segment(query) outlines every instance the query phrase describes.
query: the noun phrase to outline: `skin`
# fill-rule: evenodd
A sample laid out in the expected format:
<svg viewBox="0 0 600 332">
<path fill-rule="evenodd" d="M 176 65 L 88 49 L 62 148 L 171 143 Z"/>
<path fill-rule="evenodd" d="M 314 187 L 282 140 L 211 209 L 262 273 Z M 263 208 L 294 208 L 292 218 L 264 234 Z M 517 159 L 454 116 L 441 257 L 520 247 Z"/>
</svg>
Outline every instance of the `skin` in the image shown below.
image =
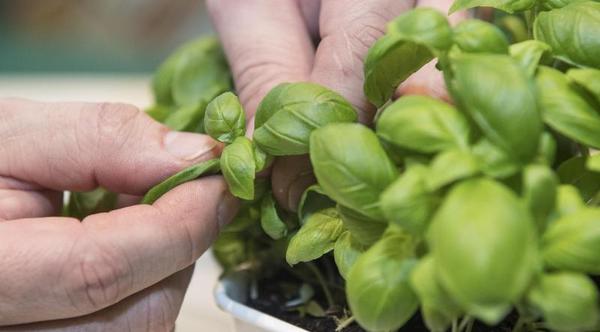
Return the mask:
<svg viewBox="0 0 600 332">
<path fill-rule="evenodd" d="M 134 205 L 147 190 L 170 175 L 192 164 L 218 156 L 223 146 L 204 135 L 171 132 L 132 106 L 119 104 L 46 103 L 0 98 L 0 272 L 0 285 L 11 285 L 0 289 L 0 331 L 172 331 L 192 272 L 193 264 L 211 244 L 220 229 L 233 218 L 240 204 L 228 193 L 222 177 L 212 176 L 178 186 L 151 205 Z M 370 45 L 383 34 L 386 22 L 415 5 L 424 5 L 446 10 L 452 1 L 346 0 L 208 0 L 207 4 L 232 68 L 237 90 L 252 120 L 258 103 L 271 88 L 281 82 L 310 81 L 322 84 L 341 93 L 357 108 L 362 122 L 370 122 L 374 112 L 362 93 L 362 63 Z M 86 191 L 99 186 L 120 193 L 120 209 L 79 220 L 59 216 L 63 190 Z M 273 167 L 273 187 L 279 202 L 293 211 L 302 192 L 313 180 L 308 159 L 280 158 Z M 401 86 L 399 93 L 433 94 L 444 98 L 441 78 L 430 65 Z"/>
<path fill-rule="evenodd" d="M 360 121 L 368 124 L 372 119 L 376 110 L 367 101 L 363 93 L 363 63 L 369 48 L 385 31 L 386 24 L 400 14 L 415 6 L 433 7 L 446 13 L 454 0 L 423 0 L 419 1 L 401 0 L 291 0 L 280 1 L 259 0 L 208 0 L 207 5 L 231 66 L 238 95 L 248 115 L 251 129 L 257 105 L 270 89 L 282 82 L 309 81 L 324 85 L 338 92 L 350 101 L 359 112 Z M 291 162 L 281 157 L 274 163 L 272 180 L 274 196 L 282 206 L 294 212 L 303 191 L 310 183 L 310 164 L 307 157 L 305 162 L 297 161 Z M 398 94 L 426 94 L 448 99 L 442 77 L 432 63 L 413 76 L 399 88 Z M 467 17 L 467 13 L 457 13 L 450 18 L 455 23 Z M 297 165 L 290 169 L 289 164 Z"/>
</svg>

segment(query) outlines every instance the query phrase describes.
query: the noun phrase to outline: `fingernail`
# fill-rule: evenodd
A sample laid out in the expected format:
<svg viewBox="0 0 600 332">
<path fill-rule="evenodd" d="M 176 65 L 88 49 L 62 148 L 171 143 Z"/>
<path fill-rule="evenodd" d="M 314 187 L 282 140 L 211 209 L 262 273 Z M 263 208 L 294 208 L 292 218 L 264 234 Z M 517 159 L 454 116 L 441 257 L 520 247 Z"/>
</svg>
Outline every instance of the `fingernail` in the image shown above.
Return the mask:
<svg viewBox="0 0 600 332">
<path fill-rule="evenodd" d="M 177 158 L 188 161 L 192 161 L 198 159 L 208 154 L 214 155 L 213 151 L 217 145 L 217 142 L 210 138 L 209 136 L 191 133 L 171 131 L 164 136 L 164 145 L 167 151 Z"/>
<path fill-rule="evenodd" d="M 222 229 L 227 225 L 233 221 L 238 212 L 240 205 L 240 201 L 236 198 L 227 190 L 225 190 L 221 197 L 220 203 L 217 208 L 217 221 L 220 229 Z"/>
</svg>

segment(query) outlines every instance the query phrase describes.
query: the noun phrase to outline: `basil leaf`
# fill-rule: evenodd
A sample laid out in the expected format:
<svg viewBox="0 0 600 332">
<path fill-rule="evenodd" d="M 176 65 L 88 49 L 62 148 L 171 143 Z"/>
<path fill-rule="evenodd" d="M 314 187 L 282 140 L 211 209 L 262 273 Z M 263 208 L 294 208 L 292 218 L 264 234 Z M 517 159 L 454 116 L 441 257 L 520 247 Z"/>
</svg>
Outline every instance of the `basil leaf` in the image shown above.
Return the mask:
<svg viewBox="0 0 600 332">
<path fill-rule="evenodd" d="M 473 148 L 473 154 L 477 159 L 482 172 L 487 175 L 496 178 L 506 178 L 514 174 L 520 170 L 523 165 L 519 162 L 514 160 L 504 151 L 486 139 L 481 139 Z"/>
<path fill-rule="evenodd" d="M 436 54 L 449 48 L 451 44 L 452 31 L 446 17 L 438 11 L 427 8 L 418 8 L 399 16 L 388 25 L 388 33 L 377 41 L 369 50 L 365 60 L 364 71 L 365 81 L 363 90 L 368 100 L 379 108 L 389 100 L 400 83 L 433 59 Z"/>
<path fill-rule="evenodd" d="M 348 229 L 355 239 L 362 244 L 369 247 L 371 245 L 381 238 L 388 224 L 381 220 L 375 220 L 367 217 L 353 210 L 338 204 L 337 207 L 343 222 L 345 228 Z"/>
<path fill-rule="evenodd" d="M 582 274 L 567 272 L 556 272 L 542 275 L 534 284 L 532 288 L 527 295 L 527 301 L 536 311 L 541 313 L 544 318 L 544 325 L 553 330 L 558 331 L 587 331 L 595 329 L 600 320 L 599 314 L 598 297 L 598 291 L 593 280 L 587 276 Z"/>
<path fill-rule="evenodd" d="M 530 39 L 528 29 L 526 23 L 522 17 L 515 15 L 506 15 L 499 18 L 495 22 L 498 27 L 502 29 L 505 34 L 509 37 L 510 43 L 519 43 Z"/>
<path fill-rule="evenodd" d="M 590 201 L 600 190 L 600 173 L 592 172 L 586 168 L 586 158 L 579 156 L 570 159 L 561 164 L 557 169 L 557 173 L 560 179 L 562 184 L 570 184 L 576 187 L 579 191 L 585 202 Z"/>
<path fill-rule="evenodd" d="M 245 234 L 236 232 L 226 232 L 220 234 L 215 242 L 212 246 L 212 251 L 215 258 L 225 271 L 229 271 L 233 270 L 249 259 L 248 254 L 248 246 Z"/>
<path fill-rule="evenodd" d="M 478 159 L 471 152 L 457 149 L 450 149 L 437 155 L 433 160 L 431 164 L 429 174 L 424 178 L 430 191 L 436 190 L 452 183 L 475 175 L 480 172 L 480 164 Z"/>
<path fill-rule="evenodd" d="M 257 173 L 262 171 L 269 167 L 272 163 L 274 159 L 273 156 L 270 155 L 265 152 L 260 148 L 253 142 L 254 150 L 255 163 L 256 167 L 256 171 Z"/>
<path fill-rule="evenodd" d="M 335 201 L 359 212 L 370 218 L 381 220 L 383 216 L 379 208 L 379 197 L 382 191 L 396 178 L 397 170 L 378 141 L 377 136 L 368 128 L 359 124 L 335 124 L 315 130 L 312 135 L 310 142 L 310 156 L 316 177 L 324 192 Z"/>
<path fill-rule="evenodd" d="M 550 268 L 580 272 L 588 274 L 600 274 L 600 257 L 598 253 L 600 250 L 600 209 L 582 208 L 575 212 L 552 223 L 542 237 L 542 250 L 544 262 Z"/>
<path fill-rule="evenodd" d="M 217 173 L 220 169 L 220 163 L 219 159 L 211 159 L 189 167 L 179 172 L 163 181 L 149 190 L 143 198 L 141 204 L 151 204 L 153 203 L 166 193 L 177 186 L 195 179 L 203 175 L 208 175 Z"/>
<path fill-rule="evenodd" d="M 322 86 L 311 83 L 292 83 L 278 86 L 269 93 L 258 106 L 255 121 L 254 141 L 262 150 L 274 156 L 307 154 L 309 138 L 312 131 L 331 123 L 344 122 L 356 122 L 357 115 L 351 104 L 340 95 Z"/>
<path fill-rule="evenodd" d="M 413 166 L 392 183 L 381 195 L 381 208 L 387 220 L 401 227 L 411 233 L 417 236 L 423 234 L 427 227 L 430 218 L 436 206 L 436 196 L 430 192 L 427 186 L 427 178 L 429 174 L 427 167 Z"/>
<path fill-rule="evenodd" d="M 540 4 L 540 8 L 543 10 L 549 10 L 561 8 L 566 6 L 572 3 L 577 2 L 586 1 L 590 1 L 588 0 L 539 0 Z"/>
<path fill-rule="evenodd" d="M 427 255 L 421 259 L 414 269 L 410 278 L 411 285 L 418 297 L 421 305 L 421 311 L 425 324 L 430 331 L 446 331 L 454 320 L 458 318 L 461 314 L 461 310 L 439 283 L 437 279 L 435 268 L 435 261 L 431 255 Z"/>
<path fill-rule="evenodd" d="M 298 217 L 301 223 L 304 224 L 307 218 L 311 216 L 314 213 L 321 210 L 332 207 L 335 207 L 336 203 L 327 196 L 319 185 L 312 185 L 305 190 L 300 200 L 298 208 Z"/>
<path fill-rule="evenodd" d="M 316 259 L 333 250 L 335 243 L 343 231 L 343 225 L 336 208 L 329 208 L 315 213 L 309 216 L 304 225 L 302 225 L 298 232 L 291 237 L 286 253 L 286 260 L 291 266 L 301 262 L 308 262 Z"/>
<path fill-rule="evenodd" d="M 221 233 L 228 232 L 243 232 L 259 224 L 260 218 L 260 206 L 259 206 L 253 202 L 242 202 L 239 210 L 232 222 L 225 226 L 221 231 Z"/>
<path fill-rule="evenodd" d="M 172 110 L 172 108 L 168 106 L 157 104 L 156 104 L 151 107 L 145 110 L 146 114 L 147 114 L 155 120 L 162 123 L 171 114 Z"/>
<path fill-rule="evenodd" d="M 115 209 L 118 197 L 117 193 L 110 192 L 102 188 L 98 188 L 87 192 L 71 192 L 70 194 L 68 203 L 66 209 L 66 215 L 76 218 L 80 220 L 90 215 L 103 212 L 107 212 Z"/>
<path fill-rule="evenodd" d="M 553 136 L 549 132 L 544 132 L 540 138 L 540 142 L 539 146 L 538 157 L 536 158 L 536 162 L 548 165 L 549 166 L 553 165 L 555 161 L 557 152 L 557 143 Z"/>
<path fill-rule="evenodd" d="M 337 240 L 334 246 L 334 259 L 339 272 L 342 277 L 346 279 L 349 272 L 351 268 L 354 264 L 358 257 L 366 250 L 365 246 L 355 239 L 349 231 L 344 231 Z"/>
<path fill-rule="evenodd" d="M 558 188 L 556 202 L 555 214 L 556 214 L 555 218 L 565 217 L 570 215 L 582 209 L 586 206 L 578 190 L 575 186 L 571 185 L 560 185 Z"/>
<path fill-rule="evenodd" d="M 414 244 L 411 238 L 402 234 L 393 234 L 380 240 L 358 258 L 350 270 L 346 285 L 346 295 L 351 310 L 358 323 L 368 331 L 390 331 L 398 329 L 408 321 L 418 308 L 418 300 L 410 286 L 409 281 L 410 274 L 415 264 Z"/>
<path fill-rule="evenodd" d="M 591 171 L 596 172 L 600 172 L 600 154 L 594 154 L 596 155 L 589 156 L 587 159 L 586 164 L 586 168 Z"/>
<path fill-rule="evenodd" d="M 580 87 L 584 89 L 592 95 L 599 104 L 600 102 L 600 70 L 596 69 L 572 69 L 567 72 L 567 77 Z"/>
<path fill-rule="evenodd" d="M 460 22 L 454 29 L 453 39 L 455 43 L 461 51 L 469 53 L 487 53 L 508 54 L 509 48 L 509 44 L 507 39 L 503 32 L 499 28 L 492 24 L 481 20 L 474 19 L 471 19 Z"/>
<path fill-rule="evenodd" d="M 567 137 L 595 148 L 600 148 L 600 114 L 580 95 L 569 84 L 567 77 L 557 70 L 546 67 L 539 67 L 538 74 L 536 79 L 538 94 L 539 104 L 542 110 L 543 117 L 546 124 Z"/>
<path fill-rule="evenodd" d="M 204 131 L 203 124 L 203 120 L 206 107 L 206 103 L 204 102 L 197 103 L 199 104 L 183 106 L 168 115 L 164 121 L 164 124 L 172 130 L 177 131 L 200 132 Z"/>
<path fill-rule="evenodd" d="M 453 74 L 452 89 L 453 95 L 465 109 L 487 138 L 515 160 L 527 162 L 535 157 L 542 128 L 542 122 L 537 106 L 534 86 L 511 57 L 502 55 L 478 54 L 461 54 L 451 59 L 451 63 Z"/>
<path fill-rule="evenodd" d="M 254 150 L 252 142 L 244 136 L 240 136 L 235 139 L 232 144 L 225 147 L 222 153 L 220 161 L 221 170 L 231 193 L 235 196 L 245 200 L 250 200 L 254 199 L 255 164 L 254 155 Z"/>
<path fill-rule="evenodd" d="M 276 208 L 275 201 L 271 192 L 268 192 L 263 198 L 261 202 L 261 226 L 265 233 L 273 239 L 278 240 L 284 238 L 288 234 L 288 230 L 287 226 L 279 216 Z"/>
<path fill-rule="evenodd" d="M 539 64 L 550 64 L 552 59 L 551 55 L 552 49 L 548 44 L 535 40 L 528 40 L 526 41 L 511 45 L 509 50 L 510 54 L 517 62 L 523 70 L 527 73 L 528 77 L 533 77 L 537 70 Z"/>
<path fill-rule="evenodd" d="M 454 300 L 470 315 L 490 325 L 498 323 L 510 310 L 512 304 L 520 298 L 530 282 L 536 267 L 538 256 L 536 230 L 531 216 L 511 190 L 492 180 L 483 178 L 463 181 L 452 188 L 434 217 L 429 230 L 428 242 L 436 264 L 437 275 L 440 282 Z"/>
<path fill-rule="evenodd" d="M 244 135 L 246 127 L 245 124 L 246 119 L 244 111 L 237 96 L 230 92 L 225 92 L 211 101 L 206 108 L 204 119 L 205 132 L 216 140 L 230 145 L 236 138 Z"/>
<path fill-rule="evenodd" d="M 376 133 L 381 139 L 398 147 L 424 153 L 432 153 L 455 147 L 466 148 L 469 142 L 470 129 L 466 119 L 453 106 L 429 97 L 421 96 L 407 96 L 399 99 L 385 109 L 376 123 Z"/>
<path fill-rule="evenodd" d="M 557 195 L 557 188 L 559 184 L 559 179 L 552 170 L 548 166 L 538 165 L 531 165 L 526 167 L 523 172 L 522 187 L 522 195 L 526 204 L 533 216 L 540 231 L 545 228 L 547 219 L 554 209 Z"/>
<path fill-rule="evenodd" d="M 600 3 L 591 1 L 582 1 L 573 3 L 562 8 L 540 13 L 534 23 L 534 33 L 535 39 L 545 42 L 551 46 L 555 55 L 560 59 L 568 63 L 581 66 L 596 67 L 600 67 L 600 40 L 597 36 L 600 29 Z"/>
<path fill-rule="evenodd" d="M 512 13 L 526 10 L 534 6 L 537 0 L 456 0 L 453 4 L 449 11 L 449 14 L 459 11 L 481 6 L 484 7 L 490 7 L 498 9 L 510 13 Z"/>
</svg>

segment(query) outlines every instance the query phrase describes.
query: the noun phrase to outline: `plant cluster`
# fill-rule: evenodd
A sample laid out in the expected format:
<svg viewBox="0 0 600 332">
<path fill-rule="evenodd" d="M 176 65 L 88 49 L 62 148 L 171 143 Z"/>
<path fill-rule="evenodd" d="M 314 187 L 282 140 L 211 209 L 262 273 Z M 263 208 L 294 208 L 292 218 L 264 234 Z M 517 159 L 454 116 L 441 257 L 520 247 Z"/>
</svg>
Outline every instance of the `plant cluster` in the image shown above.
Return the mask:
<svg viewBox="0 0 600 332">
<path fill-rule="evenodd" d="M 320 284 L 331 307 L 333 298 L 314 261 L 332 256 L 345 286 L 346 299 L 353 317 L 366 331 L 391 331 L 399 329 L 419 310 L 429 331 L 470 330 L 475 319 L 494 326 L 515 309 L 520 317 L 515 330 L 589 331 L 600 328 L 598 288 L 590 276 L 600 274 L 600 155 L 595 152 L 600 148 L 600 1 L 568 0 L 457 0 L 451 11 L 486 5 L 525 18 L 529 38 L 513 45 L 497 25 L 472 18 L 452 28 L 444 14 L 424 7 L 405 13 L 390 23 L 386 33 L 369 51 L 365 64 L 364 94 L 379 109 L 373 127 L 357 123 L 357 112 L 341 95 L 313 83 L 284 83 L 271 90 L 258 106 L 252 139 L 246 138 L 245 112 L 231 89 L 227 66 L 214 40 L 204 40 L 182 47 L 159 68 L 154 85 L 158 105 L 151 110 L 153 117 L 176 129 L 203 132 L 226 144 L 222 157 L 193 166 L 171 177 L 148 192 L 143 202 L 150 203 L 175 186 L 205 174 L 222 172 L 232 193 L 244 202 L 234 222 L 226 227 L 212 250 L 226 271 L 248 271 L 254 275 L 267 273 L 282 262 L 307 268 Z M 269 178 L 256 175 L 269 167 L 274 157 L 309 154 L 317 183 L 306 190 L 295 214 L 278 207 L 270 190 Z M 407 96 L 391 101 L 397 86 L 424 65 L 436 60 L 454 104 L 422 96 Z M 312 292 L 300 289 L 300 304 L 311 303 Z"/>
</svg>

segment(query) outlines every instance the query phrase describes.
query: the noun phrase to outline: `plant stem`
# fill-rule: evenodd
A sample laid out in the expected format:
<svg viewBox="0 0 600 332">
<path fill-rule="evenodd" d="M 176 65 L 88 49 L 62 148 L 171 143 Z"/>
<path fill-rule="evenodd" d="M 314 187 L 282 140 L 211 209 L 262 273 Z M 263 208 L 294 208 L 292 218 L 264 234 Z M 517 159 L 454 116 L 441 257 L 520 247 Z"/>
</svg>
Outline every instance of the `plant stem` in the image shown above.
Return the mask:
<svg viewBox="0 0 600 332">
<path fill-rule="evenodd" d="M 355 322 L 355 318 L 354 316 L 350 316 L 350 317 L 340 322 L 335 331 L 338 332 L 342 331 L 342 330 L 350 325 Z"/>
<path fill-rule="evenodd" d="M 468 316 L 464 316 L 460 323 L 458 327 L 458 331 L 462 331 L 461 332 L 465 330 L 469 324 L 472 324 L 473 320 L 473 318 L 467 315 Z"/>
<path fill-rule="evenodd" d="M 452 322 L 452 327 L 451 332 L 458 332 L 458 328 L 457 321 L 455 318 Z"/>
<path fill-rule="evenodd" d="M 533 38 L 533 24 L 535 19 L 535 15 L 534 10 L 529 10 L 524 13 L 527 30 L 528 32 L 528 36 L 529 38 Z"/>
<path fill-rule="evenodd" d="M 335 304 L 333 297 L 329 288 L 327 285 L 327 283 L 324 278 L 317 266 L 312 262 L 310 262 L 306 263 L 307 266 L 316 277 L 323 291 L 327 301 L 329 308 L 332 308 Z"/>
</svg>

